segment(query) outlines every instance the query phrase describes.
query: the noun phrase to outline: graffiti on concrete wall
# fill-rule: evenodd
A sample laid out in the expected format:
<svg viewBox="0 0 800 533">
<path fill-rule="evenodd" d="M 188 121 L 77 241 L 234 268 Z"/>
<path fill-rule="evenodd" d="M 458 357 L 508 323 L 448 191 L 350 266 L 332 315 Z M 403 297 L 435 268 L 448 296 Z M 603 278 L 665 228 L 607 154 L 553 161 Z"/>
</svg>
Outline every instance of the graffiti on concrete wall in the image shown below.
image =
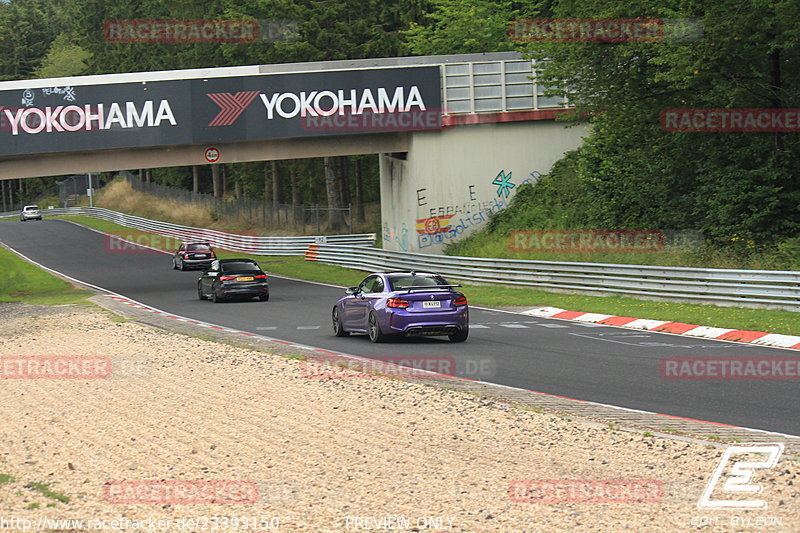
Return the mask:
<svg viewBox="0 0 800 533">
<path fill-rule="evenodd" d="M 494 179 L 491 183 L 498 186 L 497 191 L 497 196 L 500 197 L 508 198 L 512 189 L 513 189 L 517 186 L 510 181 L 512 177 L 512 172 L 508 172 L 507 175 L 504 170 L 501 170 Z"/>
<path fill-rule="evenodd" d="M 418 209 L 424 207 L 423 217 L 416 220 L 416 230 L 419 249 L 435 245 L 446 244 L 461 235 L 468 229 L 478 227 L 488 222 L 490 216 L 509 205 L 506 199 L 512 194 L 512 190 L 521 185 L 537 183 L 543 176 L 539 171 L 530 172 L 530 176 L 517 185 L 511 182 L 512 173 L 501 170 L 491 182 L 492 185 L 498 185 L 497 196 L 494 200 L 478 201 L 476 197 L 475 185 L 469 185 L 467 189 L 469 201 L 458 204 L 452 204 L 428 207 L 425 187 L 417 190 Z M 407 250 L 407 234 L 399 235 L 385 224 L 384 229 L 384 242 L 396 242 L 401 249 Z M 405 249 L 401 243 L 406 244 Z"/>
<path fill-rule="evenodd" d="M 496 199 L 488 202 L 475 202 L 480 208 L 464 210 L 462 206 L 443 206 L 431 209 L 430 212 L 453 211 L 453 214 L 435 215 L 417 220 L 418 244 L 420 249 L 437 244 L 443 244 L 451 241 L 462 234 L 468 229 L 477 227 L 488 221 L 490 216 L 506 207 L 507 203 L 504 199 Z M 443 218 L 446 222 L 446 226 L 441 226 Z M 429 227 L 433 232 L 426 231 Z"/>
<path fill-rule="evenodd" d="M 383 225 L 382 239 L 383 239 L 384 246 L 388 243 L 395 243 L 399 249 L 403 251 L 409 251 L 409 231 L 406 223 L 403 223 L 399 230 L 394 226 L 390 226 L 386 221 Z"/>
</svg>

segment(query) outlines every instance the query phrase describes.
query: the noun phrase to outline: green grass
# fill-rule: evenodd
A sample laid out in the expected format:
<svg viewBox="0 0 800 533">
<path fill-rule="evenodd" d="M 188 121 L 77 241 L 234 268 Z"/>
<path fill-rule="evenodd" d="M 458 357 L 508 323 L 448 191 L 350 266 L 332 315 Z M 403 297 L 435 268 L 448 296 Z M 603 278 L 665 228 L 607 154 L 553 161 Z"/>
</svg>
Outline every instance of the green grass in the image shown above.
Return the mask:
<svg viewBox="0 0 800 533">
<path fill-rule="evenodd" d="M 37 482 L 31 482 L 25 486 L 40 493 L 45 497 L 59 501 L 63 503 L 70 503 L 70 498 L 62 493 L 55 491 L 50 488 L 50 484 Z"/>
<path fill-rule="evenodd" d="M 633 298 L 609 296 L 595 296 L 549 292 L 532 288 L 465 284 L 462 290 L 473 306 L 500 307 L 504 306 L 535 307 L 555 307 L 570 310 L 679 322 L 708 326 L 794 335 L 800 335 L 800 313 L 779 310 L 754 309 L 643 300 Z M 302 256 L 255 256 L 219 250 L 219 258 L 234 257 L 250 257 L 258 261 L 266 271 L 276 274 L 306 280 L 346 286 L 356 285 L 364 278 L 365 272 L 305 260 Z M 173 241 L 164 237 L 135 230 L 106 221 L 82 216 L 72 216 L 67 218 L 96 229 L 135 240 L 142 243 L 169 250 L 174 249 Z M 169 268 L 168 259 L 164 264 Z"/>
<path fill-rule="evenodd" d="M 11 483 L 15 481 L 17 480 L 14 476 L 6 474 L 0 474 L 0 483 Z"/>
<path fill-rule="evenodd" d="M 5 248 L 0 248 L 0 262 L 3 266 L 3 272 L 0 276 L 0 302 L 24 302 L 29 304 L 48 305 L 79 304 L 89 304 L 86 300 L 92 294 L 88 291 L 76 289 L 68 283 L 29 263 Z"/>
<path fill-rule="evenodd" d="M 446 255 L 459 256 L 547 261 L 600 263 L 707 268 L 762 269 L 769 270 L 791 270 L 799 268 L 798 260 L 793 257 L 794 249 L 787 246 L 779 250 L 745 253 L 736 253 L 732 250 L 721 249 L 710 245 L 701 245 L 685 248 L 677 246 L 666 246 L 657 250 L 637 252 L 592 252 L 544 250 L 534 251 L 515 251 L 512 246 L 513 238 L 496 232 L 490 232 L 483 230 L 448 246 L 445 251 Z"/>
</svg>

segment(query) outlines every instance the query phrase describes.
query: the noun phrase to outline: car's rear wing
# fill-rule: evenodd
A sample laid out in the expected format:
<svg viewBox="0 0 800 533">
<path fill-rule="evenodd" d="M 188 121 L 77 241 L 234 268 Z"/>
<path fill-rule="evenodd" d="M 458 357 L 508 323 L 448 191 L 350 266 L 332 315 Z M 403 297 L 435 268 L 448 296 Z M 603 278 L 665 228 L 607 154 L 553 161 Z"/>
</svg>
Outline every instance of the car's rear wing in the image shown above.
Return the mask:
<svg viewBox="0 0 800 533">
<path fill-rule="evenodd" d="M 443 285 L 434 285 L 410 287 L 403 287 L 395 289 L 396 292 L 405 291 L 409 293 L 413 291 L 423 291 L 433 289 L 447 289 L 451 288 L 462 287 L 462 285 L 458 284 L 447 284 Z"/>
</svg>

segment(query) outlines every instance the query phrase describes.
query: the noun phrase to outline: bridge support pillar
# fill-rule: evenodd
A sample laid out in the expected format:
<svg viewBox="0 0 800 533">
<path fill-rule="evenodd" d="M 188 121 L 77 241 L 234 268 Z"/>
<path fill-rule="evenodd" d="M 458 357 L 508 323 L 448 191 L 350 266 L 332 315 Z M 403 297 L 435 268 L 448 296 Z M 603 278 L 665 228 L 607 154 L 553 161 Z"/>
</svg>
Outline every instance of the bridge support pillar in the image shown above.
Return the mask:
<svg viewBox="0 0 800 533">
<path fill-rule="evenodd" d="M 537 182 L 565 152 L 578 147 L 588 130 L 580 126 L 568 128 L 552 119 L 532 122 L 510 122 L 452 127 L 437 131 L 409 133 L 409 152 L 380 155 L 380 172 L 383 245 L 385 249 L 441 254 L 445 246 L 485 227 L 490 215 L 506 207 L 522 184 Z"/>
</svg>

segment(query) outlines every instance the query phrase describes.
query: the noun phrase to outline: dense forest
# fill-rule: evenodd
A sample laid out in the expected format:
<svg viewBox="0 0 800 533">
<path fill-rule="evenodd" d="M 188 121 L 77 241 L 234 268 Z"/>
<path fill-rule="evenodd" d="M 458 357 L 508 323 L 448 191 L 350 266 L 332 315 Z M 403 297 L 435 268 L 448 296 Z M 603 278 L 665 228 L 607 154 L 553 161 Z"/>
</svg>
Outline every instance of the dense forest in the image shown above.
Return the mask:
<svg viewBox="0 0 800 533">
<path fill-rule="evenodd" d="M 519 50 L 537 60 L 543 77 L 556 93 L 566 95 L 577 110 L 568 120 L 591 122 L 592 134 L 585 144 L 557 164 L 549 177 L 516 201 L 529 203 L 528 227 L 605 227 L 697 229 L 715 242 L 753 247 L 772 246 L 797 236 L 800 225 L 800 145 L 797 132 L 668 132 L 660 127 L 659 114 L 666 108 L 797 108 L 799 99 L 800 5 L 796 0 L 633 0 L 625 3 L 608 0 L 532 0 L 528 2 L 473 0 L 206 0 L 142 0 L 123 3 L 109 0 L 11 0 L 0 4 L 0 80 L 69 75 L 392 56 Z M 376 158 L 368 157 L 231 165 L 225 171 L 225 193 L 290 203 L 341 202 L 346 198 L 370 201 L 378 199 Z M 667 39 L 654 42 L 520 42 L 509 37 L 509 21 L 534 17 L 563 18 L 653 18 L 690 21 L 701 32 L 690 39 Z M 103 34 L 104 23 L 114 19 L 249 19 L 284 22 L 291 28 L 284 37 L 252 43 L 110 43 Z M 185 168 L 153 169 L 142 176 L 157 182 L 212 192 L 211 170 Z"/>
</svg>

